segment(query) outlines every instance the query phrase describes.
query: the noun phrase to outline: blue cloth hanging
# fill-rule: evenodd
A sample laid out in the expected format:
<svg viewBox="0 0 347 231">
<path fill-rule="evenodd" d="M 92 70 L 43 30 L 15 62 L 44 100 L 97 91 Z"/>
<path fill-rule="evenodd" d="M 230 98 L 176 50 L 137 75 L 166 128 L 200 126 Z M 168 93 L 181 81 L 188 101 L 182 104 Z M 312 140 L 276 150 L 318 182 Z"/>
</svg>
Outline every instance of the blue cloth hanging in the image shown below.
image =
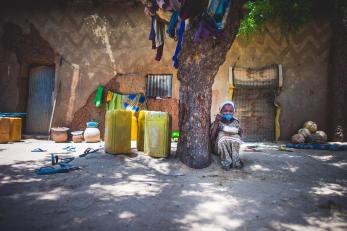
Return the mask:
<svg viewBox="0 0 347 231">
<path fill-rule="evenodd" d="M 229 13 L 231 2 L 231 0 L 210 0 L 209 5 L 207 11 L 208 15 L 213 19 L 215 25 L 214 25 L 217 30 L 221 30 L 224 29 L 225 25 L 226 19 Z"/>
<path fill-rule="evenodd" d="M 178 18 L 179 14 L 178 11 L 174 11 L 171 16 L 169 24 L 166 32 L 168 33 L 169 37 L 174 38 L 176 33 L 176 27 L 178 22 Z"/>
<path fill-rule="evenodd" d="M 185 22 L 186 21 L 182 20 L 179 27 L 178 34 L 178 39 L 175 52 L 173 58 L 173 66 L 176 68 L 178 68 L 179 63 L 178 61 L 178 57 L 181 50 L 182 46 L 183 35 L 185 30 Z"/>
</svg>

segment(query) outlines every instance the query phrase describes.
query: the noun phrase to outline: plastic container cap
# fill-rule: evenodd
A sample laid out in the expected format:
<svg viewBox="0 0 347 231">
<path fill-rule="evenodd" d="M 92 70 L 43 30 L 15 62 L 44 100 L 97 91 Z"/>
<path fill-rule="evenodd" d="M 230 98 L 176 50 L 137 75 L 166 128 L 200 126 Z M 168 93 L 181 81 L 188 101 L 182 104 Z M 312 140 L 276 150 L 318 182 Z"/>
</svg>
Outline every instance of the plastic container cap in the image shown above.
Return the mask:
<svg viewBox="0 0 347 231">
<path fill-rule="evenodd" d="M 98 122 L 87 122 L 86 125 L 88 127 L 98 127 Z"/>
</svg>

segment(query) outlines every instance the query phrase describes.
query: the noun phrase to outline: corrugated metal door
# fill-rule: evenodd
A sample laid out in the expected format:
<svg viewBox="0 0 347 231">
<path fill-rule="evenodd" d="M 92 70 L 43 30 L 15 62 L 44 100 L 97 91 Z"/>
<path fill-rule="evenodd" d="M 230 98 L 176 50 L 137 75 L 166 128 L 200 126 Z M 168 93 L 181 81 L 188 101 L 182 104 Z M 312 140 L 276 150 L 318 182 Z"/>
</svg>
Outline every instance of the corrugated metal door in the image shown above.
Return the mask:
<svg viewBox="0 0 347 231">
<path fill-rule="evenodd" d="M 49 126 L 52 110 L 52 94 L 54 87 L 54 67 L 44 66 L 31 68 L 29 76 L 28 101 L 27 110 L 26 133 L 31 134 L 48 134 Z"/>
</svg>

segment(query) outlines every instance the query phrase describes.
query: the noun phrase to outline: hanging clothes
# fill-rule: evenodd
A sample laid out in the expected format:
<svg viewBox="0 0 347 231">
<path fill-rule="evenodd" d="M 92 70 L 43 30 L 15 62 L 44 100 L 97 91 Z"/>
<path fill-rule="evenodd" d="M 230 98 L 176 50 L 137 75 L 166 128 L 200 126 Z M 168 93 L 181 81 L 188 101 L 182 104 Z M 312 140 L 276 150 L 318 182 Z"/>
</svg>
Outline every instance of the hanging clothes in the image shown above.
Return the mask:
<svg viewBox="0 0 347 231">
<path fill-rule="evenodd" d="M 155 16 L 156 12 L 157 8 L 158 10 L 158 4 L 157 6 L 156 0 L 142 0 L 142 1 L 145 6 L 145 7 L 144 11 L 146 15 L 151 16 Z"/>
<path fill-rule="evenodd" d="M 152 42 L 152 49 L 157 49 L 155 60 L 160 61 L 162 57 L 164 44 L 165 34 L 164 32 L 165 28 L 165 24 L 159 21 L 153 16 L 151 18 L 151 26 L 149 36 L 149 40 L 153 41 Z"/>
<path fill-rule="evenodd" d="M 159 8 L 156 13 L 156 15 L 162 20 L 160 21 L 164 21 L 166 25 L 168 22 L 169 24 L 170 19 L 172 15 L 172 12 L 171 11 L 167 11 L 160 8 Z"/>
<path fill-rule="evenodd" d="M 216 34 L 216 31 L 214 27 L 209 23 L 204 20 L 202 20 L 199 24 L 198 29 L 194 36 L 194 40 L 195 42 L 199 40 L 200 39 L 207 39 L 212 36 Z"/>
<path fill-rule="evenodd" d="M 168 33 L 169 37 L 174 38 L 176 37 L 176 29 L 178 22 L 179 13 L 178 11 L 174 11 L 171 16 L 169 24 L 166 32 Z"/>
<path fill-rule="evenodd" d="M 221 33 L 225 26 L 226 21 L 230 10 L 231 0 L 210 0 L 209 3 L 207 10 L 202 14 L 201 20 L 199 24 L 197 32 L 196 32 L 194 37 L 194 41 L 196 41 L 200 39 L 207 39 L 210 37 L 218 37 L 222 34 Z"/>
<path fill-rule="evenodd" d="M 106 106 L 107 112 L 108 110 L 123 109 L 122 105 L 123 101 L 123 95 L 111 92 L 111 91 L 108 91 L 112 93 L 112 97 L 111 101 L 107 102 Z"/>
<path fill-rule="evenodd" d="M 127 94 L 111 93 L 113 94 L 112 101 L 108 102 L 106 107 L 107 111 L 111 110 L 122 109 L 133 111 L 137 111 L 145 109 L 145 97 L 144 95 L 140 93 L 131 94 Z"/>
<path fill-rule="evenodd" d="M 157 50 L 155 58 L 156 61 L 160 61 L 162 57 L 163 53 L 164 44 L 163 44 L 157 48 Z"/>
<path fill-rule="evenodd" d="M 174 9 L 172 8 L 169 1 L 167 0 L 156 0 L 156 2 L 159 7 L 160 8 L 166 11 L 170 11 Z"/>
<path fill-rule="evenodd" d="M 142 109 L 144 109 L 145 97 L 143 94 L 130 94 L 128 95 L 123 95 L 123 108 L 126 110 L 134 111 L 134 112 L 138 111 Z"/>
<path fill-rule="evenodd" d="M 106 102 L 108 102 L 112 101 L 113 97 L 113 93 L 110 91 L 108 91 L 106 99 Z"/>
<path fill-rule="evenodd" d="M 207 14 L 211 16 L 213 19 L 215 23 L 215 26 L 217 30 L 221 30 L 224 29 L 226 20 L 229 13 L 231 2 L 231 0 L 210 0 L 209 3 L 207 11 Z"/>
<path fill-rule="evenodd" d="M 154 24 L 155 38 L 155 42 L 157 50 L 157 51 L 156 55 L 155 60 L 160 61 L 162 57 L 164 44 L 165 35 L 164 30 L 165 32 L 165 27 L 164 23 L 154 18 Z"/>
<path fill-rule="evenodd" d="M 175 11 L 179 11 L 181 9 L 182 3 L 184 1 L 176 0 L 169 0 L 170 7 Z"/>
<path fill-rule="evenodd" d="M 175 51 L 173 58 L 173 66 L 176 68 L 178 68 L 179 63 L 178 61 L 178 57 L 180 52 L 182 48 L 182 44 L 183 36 L 185 29 L 185 20 L 182 20 L 179 27 L 178 34 L 178 39 Z"/>
<path fill-rule="evenodd" d="M 153 41 L 152 42 L 152 49 L 156 49 L 155 37 L 154 22 L 155 18 L 153 15 L 151 18 L 151 23 L 149 36 L 149 40 Z"/>
<path fill-rule="evenodd" d="M 180 14 L 180 18 L 183 20 L 199 15 L 203 12 L 203 6 L 202 1 L 186 0 L 185 0 L 181 7 Z"/>
<path fill-rule="evenodd" d="M 154 19 L 154 23 L 153 23 L 155 34 L 155 40 L 156 46 L 157 48 L 162 45 L 164 44 L 164 34 L 165 36 L 164 31 L 165 27 L 164 23 L 161 22 L 155 18 Z"/>
</svg>

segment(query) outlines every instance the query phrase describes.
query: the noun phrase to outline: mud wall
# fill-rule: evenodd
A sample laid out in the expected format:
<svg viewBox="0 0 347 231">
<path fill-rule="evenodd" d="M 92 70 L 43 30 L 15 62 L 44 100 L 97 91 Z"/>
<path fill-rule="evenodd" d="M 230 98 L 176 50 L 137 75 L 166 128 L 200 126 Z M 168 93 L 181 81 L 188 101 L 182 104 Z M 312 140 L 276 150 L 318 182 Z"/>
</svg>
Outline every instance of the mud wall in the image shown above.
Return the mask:
<svg viewBox="0 0 347 231">
<path fill-rule="evenodd" d="M 94 99 L 96 92 L 95 90 L 88 98 L 86 104 L 82 108 L 78 109 L 74 115 L 73 120 L 71 124 L 71 130 L 81 130 L 85 129 L 85 123 L 91 120 L 99 122 L 99 128 L 103 138 L 105 121 L 106 106 L 105 102 L 99 109 L 94 104 Z M 104 86 L 103 97 L 105 99 L 107 95 L 107 91 L 120 92 L 124 93 L 145 92 L 145 78 L 140 78 L 135 74 L 122 74 L 112 79 Z M 145 104 L 148 110 L 161 111 L 169 112 L 172 116 L 172 130 L 178 130 L 178 100 L 173 98 L 159 99 L 147 98 Z"/>
<path fill-rule="evenodd" d="M 220 68 L 215 80 L 213 87 L 213 98 L 211 114 L 212 120 L 214 115 L 218 112 L 218 105 L 228 97 L 228 85 L 229 67 L 234 65 L 242 67 L 258 68 L 272 64 L 283 64 L 283 69 L 284 85 L 278 99 L 282 109 L 282 113 L 280 117 L 281 131 L 281 139 L 286 140 L 301 127 L 305 120 L 312 120 L 318 123 L 319 129 L 327 131 L 328 99 L 327 100 L 328 67 L 328 60 L 330 47 L 331 31 L 329 20 L 320 19 L 308 24 L 295 34 L 283 34 L 275 27 L 270 25 L 266 27 L 263 33 L 255 35 L 248 39 L 239 37 L 235 41 L 227 55 L 226 61 Z"/>
<path fill-rule="evenodd" d="M 21 39 L 34 30 L 46 41 L 54 52 L 53 61 L 56 70 L 55 83 L 56 106 L 53 121 L 53 126 L 65 126 L 80 127 L 81 121 L 76 113 L 89 107 L 89 120 L 101 115 L 94 114 L 96 109 L 89 101 L 92 101 L 93 95 L 99 84 L 104 85 L 113 82 L 118 84 L 115 90 L 124 93 L 145 92 L 145 75 L 150 74 L 173 73 L 173 98 L 165 100 L 160 100 L 150 103 L 149 110 L 159 109 L 171 111 L 174 115 L 173 129 L 178 129 L 177 110 L 179 84 L 176 77 L 176 71 L 172 66 L 171 59 L 176 43 L 168 38 L 165 42 L 164 55 L 160 62 L 154 61 L 155 51 L 151 49 L 151 43 L 148 38 L 150 19 L 144 14 L 142 5 L 113 4 L 109 5 L 78 4 L 66 6 L 46 6 L 21 9 L 1 9 L 0 18 L 1 38 L 5 33 L 4 26 L 9 23 L 19 26 Z M 0 76 L 1 80 L 0 105 L 0 111 L 25 111 L 26 95 L 20 96 L 20 79 L 27 79 L 27 69 L 22 71 L 24 65 L 19 58 L 21 52 L 26 52 L 18 46 L 8 50 L 0 42 Z M 25 61 L 29 64 L 37 64 L 43 62 L 36 62 L 34 56 Z M 165 106 L 168 102 L 175 105 Z"/>
<path fill-rule="evenodd" d="M 92 103 L 95 91 L 100 83 L 122 93 L 145 92 L 145 76 L 148 74 L 173 73 L 173 98 L 160 100 L 149 99 L 148 104 L 149 109 L 169 111 L 173 114 L 173 129 L 178 129 L 178 112 L 179 84 L 176 77 L 176 70 L 172 68 L 171 58 L 175 47 L 175 41 L 166 38 L 163 59 L 159 62 L 154 60 L 155 53 L 148 38 L 149 18 L 145 16 L 141 5 L 116 4 L 95 6 L 86 4 L 74 6 L 38 7 L 18 9 L 0 9 L 0 111 L 26 111 L 26 85 L 29 65 L 54 64 L 56 70 L 55 85 L 56 105 L 53 122 L 53 126 L 69 126 L 80 130 L 86 120 L 98 118 L 102 120 L 102 113 Z M 315 120 L 321 129 L 326 130 L 328 109 L 327 90 L 328 75 L 327 71 L 331 32 L 328 20 L 321 19 L 306 26 L 296 34 L 284 35 L 275 27 L 269 25 L 263 33 L 247 39 L 238 37 L 227 55 L 226 62 L 219 68 L 213 88 L 212 115 L 216 114 L 220 102 L 227 98 L 228 86 L 228 70 L 231 65 L 256 68 L 276 63 L 282 64 L 284 72 L 284 86 L 278 100 L 282 106 L 281 123 L 281 139 L 288 139 L 302 124 L 306 120 Z M 10 40 L 6 28 L 9 22 L 15 26 L 16 32 L 11 46 L 3 40 Z M 16 45 L 16 36 L 20 37 L 20 41 L 28 41 L 24 48 Z M 27 47 L 32 47 L 29 53 Z"/>
</svg>

